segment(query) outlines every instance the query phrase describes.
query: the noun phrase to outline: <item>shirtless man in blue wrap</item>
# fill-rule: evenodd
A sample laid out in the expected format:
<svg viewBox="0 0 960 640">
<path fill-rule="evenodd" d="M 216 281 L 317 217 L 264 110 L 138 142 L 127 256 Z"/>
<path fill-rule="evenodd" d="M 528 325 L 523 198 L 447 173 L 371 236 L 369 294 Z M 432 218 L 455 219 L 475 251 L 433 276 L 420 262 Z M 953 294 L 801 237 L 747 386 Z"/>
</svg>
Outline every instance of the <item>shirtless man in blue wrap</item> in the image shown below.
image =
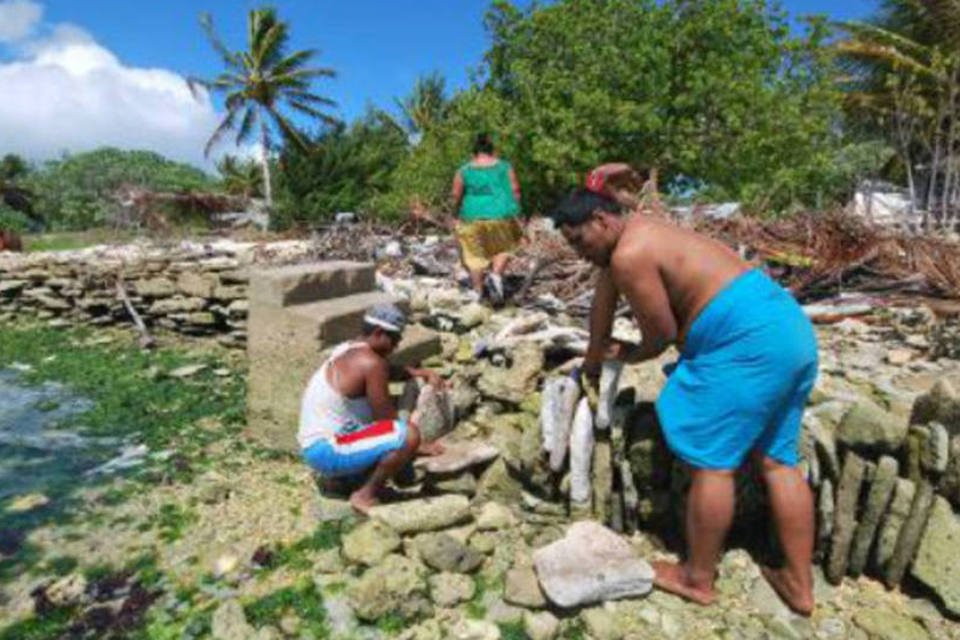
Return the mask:
<svg viewBox="0 0 960 640">
<path fill-rule="evenodd" d="M 769 495 L 772 513 L 786 561 L 781 569 L 764 568 L 764 575 L 788 605 L 797 612 L 808 616 L 814 608 L 811 560 L 814 542 L 813 497 L 799 469 L 797 447 L 803 409 L 817 375 L 817 347 L 814 329 L 793 297 L 760 270 L 752 269 L 723 244 L 660 219 L 640 214 L 622 215 L 619 203 L 603 194 L 581 188 L 562 201 L 549 216 L 580 256 L 601 268 L 590 316 L 590 340 L 582 371 L 596 377 L 604 357 L 636 362 L 656 357 L 674 343 L 682 354 L 655 406 L 669 449 L 693 469 L 686 515 L 687 554 L 683 563 L 656 563 L 656 586 L 707 606 L 715 599 L 714 584 L 716 568 L 734 513 L 734 473 L 750 454 L 758 460 Z M 619 295 L 626 298 L 641 330 L 642 341 L 638 346 L 609 340 Z"/>
</svg>

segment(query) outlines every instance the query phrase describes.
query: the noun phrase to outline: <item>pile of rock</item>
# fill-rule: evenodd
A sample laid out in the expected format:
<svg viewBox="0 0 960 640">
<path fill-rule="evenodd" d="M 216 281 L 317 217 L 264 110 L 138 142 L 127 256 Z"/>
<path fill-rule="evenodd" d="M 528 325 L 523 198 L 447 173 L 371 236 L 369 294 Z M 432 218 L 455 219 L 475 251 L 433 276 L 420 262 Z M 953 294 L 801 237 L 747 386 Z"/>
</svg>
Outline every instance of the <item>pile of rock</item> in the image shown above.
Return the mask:
<svg viewBox="0 0 960 640">
<path fill-rule="evenodd" d="M 124 296 L 148 326 L 155 326 L 189 335 L 216 335 L 225 345 L 240 347 L 245 344 L 246 336 L 248 267 L 265 263 L 288 262 L 310 254 L 312 246 L 307 242 L 259 244 L 222 241 L 210 244 L 183 243 L 172 248 L 149 245 L 129 245 L 118 247 L 98 247 L 77 251 L 24 254 L 0 254 L 0 314 L 9 315 L 29 313 L 57 324 L 68 322 L 96 325 L 132 322 L 124 303 Z"/>
<path fill-rule="evenodd" d="M 874 574 L 891 587 L 898 585 L 907 575 L 925 585 L 939 596 L 946 609 L 960 616 L 960 562 L 955 550 L 960 538 L 960 518 L 952 510 L 960 506 L 960 399 L 944 379 L 915 401 L 909 423 L 867 400 L 862 400 L 848 410 L 838 425 L 837 442 L 844 455 L 840 466 L 835 453 L 818 447 L 820 464 L 828 470 L 820 485 L 818 500 L 819 534 L 827 559 L 827 577 L 837 583 L 846 575 Z"/>
<path fill-rule="evenodd" d="M 919 355 L 925 347 L 916 338 L 916 326 L 899 351 L 889 349 L 890 338 L 857 333 L 862 347 L 844 362 L 832 336 L 825 345 L 822 373 L 801 433 L 801 465 L 815 493 L 817 508 L 817 552 L 831 581 L 838 582 L 844 575 L 875 575 L 892 587 L 908 577 L 935 592 L 947 610 L 960 616 L 960 561 L 950 546 L 960 539 L 960 519 L 952 509 L 960 507 L 960 400 L 945 381 L 918 397 L 895 387 L 894 377 L 908 371 L 934 371 Z M 690 476 L 670 453 L 659 430 L 652 403 L 666 379 L 661 362 L 625 369 L 609 418 L 609 429 L 594 431 L 589 468 L 591 489 L 586 498 L 571 493 L 569 449 L 559 452 L 561 465 L 554 465 L 543 433 L 542 398 L 565 367 L 555 354 L 568 347 L 556 343 L 542 325 L 527 321 L 530 330 L 516 335 L 517 340 L 502 341 L 504 327 L 522 325 L 524 315 L 475 319 L 468 305 L 438 304 L 441 297 L 427 293 L 422 312 L 450 318 L 442 363 L 449 367 L 460 396 L 456 434 L 484 440 L 496 447 L 500 455 L 490 466 L 473 468 L 474 479 L 443 477 L 446 487 L 469 487 L 463 493 L 507 502 L 539 500 L 532 514 L 542 523 L 587 515 L 622 533 L 647 530 L 682 532 L 684 499 Z M 737 523 L 770 523 L 763 488 L 751 474 L 737 474 Z M 863 349 L 864 342 L 879 341 L 881 349 Z M 764 545 L 770 532 L 765 524 L 760 536 Z"/>
<path fill-rule="evenodd" d="M 424 621 L 406 633 L 410 637 L 501 637 L 496 621 L 523 621 L 530 637 L 553 638 L 561 623 L 554 613 L 615 599 L 643 596 L 652 589 L 653 571 L 626 540 L 596 522 L 585 521 L 572 524 L 552 541 L 539 540 L 528 546 L 517 530 L 525 530 L 524 517 L 499 502 L 484 502 L 471 506 L 466 497 L 449 495 L 374 507 L 370 518 L 343 537 L 341 553 L 343 560 L 363 571 L 346 587 L 346 600 L 358 620 L 371 623 L 391 614 L 409 622 Z M 492 613 L 482 620 L 466 618 L 456 606 L 472 600 Z M 503 587 L 483 594 L 477 590 L 496 583 Z"/>
</svg>

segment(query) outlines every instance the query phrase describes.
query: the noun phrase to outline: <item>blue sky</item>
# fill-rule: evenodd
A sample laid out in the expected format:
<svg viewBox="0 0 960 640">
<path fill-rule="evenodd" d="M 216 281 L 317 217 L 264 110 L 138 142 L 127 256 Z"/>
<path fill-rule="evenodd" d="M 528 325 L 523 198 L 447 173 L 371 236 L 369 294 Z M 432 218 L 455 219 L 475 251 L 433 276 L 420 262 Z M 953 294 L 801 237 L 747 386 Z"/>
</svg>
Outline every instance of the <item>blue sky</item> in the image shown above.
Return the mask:
<svg viewBox="0 0 960 640">
<path fill-rule="evenodd" d="M 338 70 L 339 77 L 318 87 L 340 103 L 343 116 L 350 119 L 362 112 L 369 102 L 382 106 L 391 105 L 394 97 L 406 94 L 419 74 L 439 69 L 453 86 L 462 86 L 468 82 L 468 68 L 478 66 L 488 42 L 481 21 L 489 4 L 488 0 L 280 0 L 272 3 L 292 25 L 293 47 L 320 49 L 320 63 Z M 168 67 L 183 74 L 212 75 L 218 71 L 218 61 L 200 32 L 197 21 L 200 11 L 210 11 L 227 43 L 239 48 L 245 39 L 245 11 L 263 2 L 172 0 L 156 1 L 132 0 L 49 0 L 45 2 L 49 21 L 75 23 L 84 27 L 128 65 Z M 791 15 L 822 13 L 837 19 L 857 18 L 869 14 L 875 3 L 871 0 L 787 0 L 784 5 Z"/>
<path fill-rule="evenodd" d="M 83 110 L 97 108 L 108 97 L 127 106 L 104 115 L 92 125 L 62 126 L 30 135 L 45 137 L 44 143 L 26 151 L 27 155 L 42 156 L 55 153 L 57 143 L 73 148 L 96 133 L 114 145 L 123 138 L 119 130 L 142 129 L 140 144 L 144 144 L 149 126 L 137 127 L 135 113 L 153 105 L 168 114 L 185 109 L 191 113 L 159 122 L 155 113 L 150 124 L 161 131 L 160 151 L 183 158 L 194 143 L 191 127 L 203 127 L 216 118 L 217 104 L 201 105 L 193 113 L 176 87 L 176 76 L 213 76 L 220 64 L 198 26 L 200 11 L 209 11 L 230 48 L 243 47 L 246 10 L 263 3 L 240 0 L 0 0 L 0 81 L 49 100 L 60 91 L 71 98 L 61 111 L 42 111 L 67 122 Z M 348 120 L 362 113 L 368 104 L 391 108 L 395 97 L 406 95 L 418 75 L 437 69 L 444 74 L 453 88 L 466 85 L 469 69 L 479 65 L 488 42 L 481 22 L 489 0 L 277 0 L 273 3 L 292 26 L 292 47 L 320 49 L 318 63 L 337 69 L 338 78 L 320 83 L 316 89 L 340 103 L 339 115 Z M 866 17 L 875 7 L 873 0 L 786 0 L 783 4 L 791 15 L 823 13 L 836 20 Z M 26 123 L 9 124 L 0 100 L 0 153 L 27 144 Z M 57 64 L 69 66 L 74 81 L 51 73 L 41 85 L 37 68 L 15 67 L 18 62 L 34 62 L 47 53 Z M 95 76 L 103 83 L 95 94 L 75 77 L 92 69 L 105 71 Z M 22 110 L 35 122 L 43 114 L 34 114 L 38 101 L 23 96 Z M 144 87 L 154 81 L 165 88 L 162 94 Z M 11 75 L 21 83 L 13 84 L 3 73 Z"/>
</svg>

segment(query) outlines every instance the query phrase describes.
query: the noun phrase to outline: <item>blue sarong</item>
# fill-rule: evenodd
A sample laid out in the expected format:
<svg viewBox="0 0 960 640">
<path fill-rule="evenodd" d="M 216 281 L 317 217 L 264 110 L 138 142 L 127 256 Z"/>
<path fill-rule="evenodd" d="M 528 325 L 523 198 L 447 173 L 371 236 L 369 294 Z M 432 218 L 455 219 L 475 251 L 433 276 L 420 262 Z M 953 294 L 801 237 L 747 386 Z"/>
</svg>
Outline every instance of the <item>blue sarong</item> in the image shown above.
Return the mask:
<svg viewBox="0 0 960 640">
<path fill-rule="evenodd" d="M 758 451 L 785 465 L 794 466 L 798 460 L 797 446 L 803 411 L 817 375 L 817 342 L 812 325 L 792 295 L 759 270 L 751 270 L 732 280 L 701 311 L 690 328 L 679 360 L 656 403 L 657 412 L 667 444 L 676 455 L 692 466 L 703 469 L 730 470 L 738 468 L 752 451 Z"/>
</svg>

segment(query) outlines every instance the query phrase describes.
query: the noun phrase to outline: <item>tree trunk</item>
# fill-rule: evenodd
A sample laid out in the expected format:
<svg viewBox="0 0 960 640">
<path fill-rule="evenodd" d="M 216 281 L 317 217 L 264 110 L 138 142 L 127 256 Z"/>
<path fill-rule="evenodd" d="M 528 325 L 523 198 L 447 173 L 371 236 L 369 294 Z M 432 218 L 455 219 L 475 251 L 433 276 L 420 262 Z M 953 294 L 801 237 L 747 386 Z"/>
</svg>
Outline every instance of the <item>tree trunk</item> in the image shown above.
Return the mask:
<svg viewBox="0 0 960 640">
<path fill-rule="evenodd" d="M 934 143 L 934 149 L 930 167 L 928 188 L 925 208 L 928 212 L 932 212 L 936 196 L 937 178 L 937 174 L 939 169 L 942 145 L 942 125 L 944 114 L 944 100 L 941 96 L 938 106 L 933 129 Z"/>
<path fill-rule="evenodd" d="M 261 165 L 263 174 L 264 186 L 264 195 L 267 209 L 272 210 L 273 203 L 269 150 L 269 136 L 266 121 L 261 117 Z"/>
<path fill-rule="evenodd" d="M 956 180 L 956 168 L 955 155 L 957 140 L 957 105 L 958 81 L 956 69 L 951 75 L 949 94 L 949 110 L 948 114 L 949 122 L 946 151 L 946 175 L 942 199 L 942 211 L 941 215 L 945 226 L 945 231 L 953 232 L 955 217 L 951 207 L 952 201 L 952 194 Z"/>
</svg>

